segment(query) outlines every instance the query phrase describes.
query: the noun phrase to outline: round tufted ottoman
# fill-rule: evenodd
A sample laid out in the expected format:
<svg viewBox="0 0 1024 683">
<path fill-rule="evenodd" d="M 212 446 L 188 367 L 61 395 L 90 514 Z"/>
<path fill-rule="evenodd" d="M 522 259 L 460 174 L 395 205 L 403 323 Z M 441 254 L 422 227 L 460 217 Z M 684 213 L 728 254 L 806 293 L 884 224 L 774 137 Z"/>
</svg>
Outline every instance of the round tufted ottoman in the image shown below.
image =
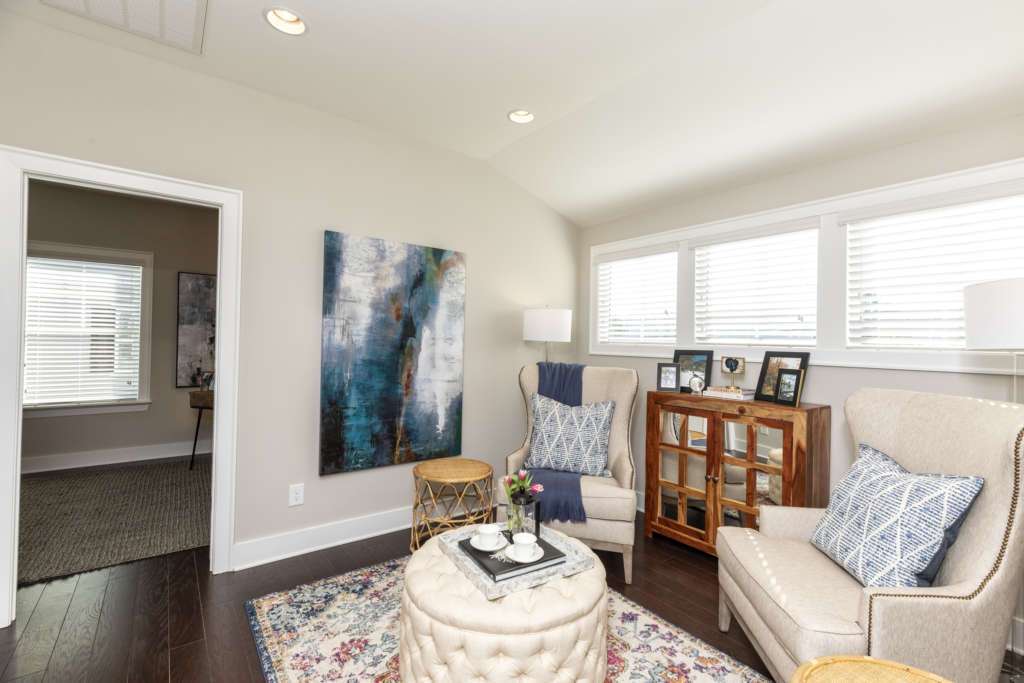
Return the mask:
<svg viewBox="0 0 1024 683">
<path fill-rule="evenodd" d="M 402 682 L 510 682 L 532 683 L 555 682 L 604 683 L 607 664 L 607 588 L 604 568 L 599 560 L 592 569 L 489 602 L 443 553 L 434 537 L 410 558 L 405 573 L 400 620 L 400 667 Z"/>
</svg>

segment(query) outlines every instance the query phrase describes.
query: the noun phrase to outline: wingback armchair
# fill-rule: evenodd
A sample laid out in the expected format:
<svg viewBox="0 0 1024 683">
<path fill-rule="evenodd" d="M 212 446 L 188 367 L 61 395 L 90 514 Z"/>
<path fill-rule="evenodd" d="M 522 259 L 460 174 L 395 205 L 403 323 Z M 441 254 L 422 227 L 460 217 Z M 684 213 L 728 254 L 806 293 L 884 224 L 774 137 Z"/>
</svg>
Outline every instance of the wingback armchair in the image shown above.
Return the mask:
<svg viewBox="0 0 1024 683">
<path fill-rule="evenodd" d="M 846 400 L 845 413 L 855 443 L 865 443 L 890 455 L 912 472 L 983 476 L 985 483 L 931 587 L 905 588 L 865 588 L 809 542 L 823 509 L 763 506 L 759 531 L 732 527 L 717 530 L 720 593 L 719 626 L 724 632 L 735 616 L 777 681 L 788 681 L 800 663 L 817 657 L 844 654 L 869 655 L 919 667 L 955 681 L 997 681 L 1022 576 L 1024 545 L 1021 495 L 1024 406 L 977 399 L 892 390 L 861 389 Z"/>
<path fill-rule="evenodd" d="M 545 525 L 579 539 L 592 548 L 622 553 L 625 583 L 631 583 L 636 506 L 635 471 L 630 444 L 630 429 L 637 396 L 639 380 L 637 372 L 631 369 L 588 366 L 582 372 L 582 402 L 589 403 L 613 400 L 615 404 L 609 438 L 608 467 L 612 477 L 582 476 L 581 483 L 583 505 L 588 520 L 584 523 L 549 522 Z M 533 417 L 529 402 L 538 389 L 538 368 L 536 363 L 522 367 L 519 374 L 519 382 L 526 407 L 527 427 L 523 445 L 506 458 L 507 472 L 520 470 L 528 454 L 533 425 Z M 498 500 L 504 503 L 504 491 L 499 487 Z"/>
</svg>

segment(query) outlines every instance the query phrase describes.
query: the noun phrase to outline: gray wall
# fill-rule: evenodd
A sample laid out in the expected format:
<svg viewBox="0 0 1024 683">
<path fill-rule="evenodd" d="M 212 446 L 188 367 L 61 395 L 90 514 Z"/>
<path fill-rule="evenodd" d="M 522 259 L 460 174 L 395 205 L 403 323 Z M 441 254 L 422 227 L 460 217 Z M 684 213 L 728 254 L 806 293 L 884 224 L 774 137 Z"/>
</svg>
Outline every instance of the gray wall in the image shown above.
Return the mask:
<svg viewBox="0 0 1024 683">
<path fill-rule="evenodd" d="M 22 457 L 106 450 L 137 446 L 190 442 L 194 434 L 195 412 L 188 407 L 187 389 L 175 389 L 177 272 L 182 271 L 216 274 L 218 214 L 212 209 L 33 181 L 29 193 L 28 237 L 32 240 L 150 252 L 154 254 L 153 306 L 150 391 L 152 403 L 148 411 L 122 413 L 24 419 Z M 201 438 L 209 438 L 212 421 L 206 415 Z"/>
<path fill-rule="evenodd" d="M 0 22 L 0 78 L 10 94 L 0 109 L 0 143 L 239 189 L 243 198 L 235 539 L 244 541 L 411 506 L 412 482 L 410 465 L 318 477 L 317 460 L 323 235 L 325 228 L 460 250 L 468 261 L 463 452 L 502 468 L 503 457 L 521 442 L 525 420 L 515 378 L 518 367 L 542 353 L 521 342 L 521 309 L 539 305 L 571 306 L 576 297 L 577 228 L 484 163 L 415 143 L 244 87 L 101 44 L 6 13 Z M 287 507 L 288 485 L 305 482 L 305 505 Z"/>
<path fill-rule="evenodd" d="M 642 393 L 654 388 L 656 363 L 665 359 L 594 355 L 588 354 L 590 249 L 594 245 L 670 230 L 917 179 L 1024 156 L 1024 116 L 1018 116 L 908 144 L 774 176 L 754 184 L 722 189 L 707 195 L 680 198 L 678 202 L 581 231 L 578 259 L 579 271 L 576 337 L 579 362 L 636 368 L 640 375 Z M 842 411 L 845 399 L 857 389 L 868 386 L 936 392 L 1002 400 L 1010 399 L 1010 378 L 992 375 L 814 366 L 814 350 L 802 400 L 832 405 L 831 480 L 833 487 L 853 462 L 854 448 Z M 632 444 L 638 469 L 638 489 L 642 494 L 644 483 L 644 442 L 645 408 L 642 402 L 633 426 Z M 761 364 L 748 362 L 746 373 L 737 383 L 747 387 L 754 387 Z M 728 384 L 715 369 L 713 384 Z"/>
</svg>

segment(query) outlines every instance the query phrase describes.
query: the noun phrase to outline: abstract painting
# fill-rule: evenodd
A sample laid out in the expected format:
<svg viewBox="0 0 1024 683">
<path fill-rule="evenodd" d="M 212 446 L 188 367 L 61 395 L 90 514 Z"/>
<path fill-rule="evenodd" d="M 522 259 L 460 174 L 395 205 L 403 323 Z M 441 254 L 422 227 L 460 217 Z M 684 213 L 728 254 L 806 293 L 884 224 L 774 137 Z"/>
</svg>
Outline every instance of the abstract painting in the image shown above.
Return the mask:
<svg viewBox="0 0 1024 683">
<path fill-rule="evenodd" d="M 367 469 L 461 454 L 464 321 L 466 272 L 464 257 L 460 252 L 325 231 L 324 256 L 321 362 L 320 475 Z"/>
<path fill-rule="evenodd" d="M 215 369 L 214 357 L 216 312 L 216 276 L 198 273 L 178 272 L 176 388 L 199 387 L 203 377 Z"/>
</svg>

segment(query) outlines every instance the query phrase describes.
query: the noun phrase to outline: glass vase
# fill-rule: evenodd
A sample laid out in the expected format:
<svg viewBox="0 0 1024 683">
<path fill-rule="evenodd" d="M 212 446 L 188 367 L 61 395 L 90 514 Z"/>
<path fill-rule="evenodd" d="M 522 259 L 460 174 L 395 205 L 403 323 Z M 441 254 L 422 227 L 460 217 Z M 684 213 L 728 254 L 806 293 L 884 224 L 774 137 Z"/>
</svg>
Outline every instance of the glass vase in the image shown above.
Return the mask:
<svg viewBox="0 0 1024 683">
<path fill-rule="evenodd" d="M 537 533 L 537 501 L 531 497 L 512 498 L 507 507 L 507 529 L 511 535 L 522 532 Z"/>
</svg>

